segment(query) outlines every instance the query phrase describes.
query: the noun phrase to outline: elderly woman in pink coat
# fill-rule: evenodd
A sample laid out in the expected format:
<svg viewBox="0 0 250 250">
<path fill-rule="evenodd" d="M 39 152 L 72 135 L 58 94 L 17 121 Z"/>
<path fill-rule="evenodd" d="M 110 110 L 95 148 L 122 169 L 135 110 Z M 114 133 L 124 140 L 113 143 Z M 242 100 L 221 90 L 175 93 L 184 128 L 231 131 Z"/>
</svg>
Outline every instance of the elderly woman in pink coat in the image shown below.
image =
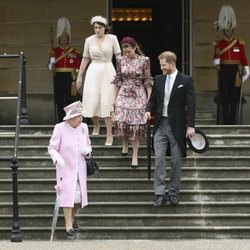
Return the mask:
<svg viewBox="0 0 250 250">
<path fill-rule="evenodd" d="M 63 122 L 56 124 L 48 147 L 48 151 L 56 167 L 56 171 L 57 187 L 59 187 L 60 197 L 60 205 L 63 209 L 65 220 L 66 238 L 72 239 L 76 239 L 76 232 L 79 227 L 74 221 L 74 217 L 80 207 L 84 207 L 88 204 L 87 195 L 87 174 L 85 157 L 90 154 L 92 150 L 90 141 L 88 128 L 86 124 L 82 122 L 82 117 L 84 113 L 81 102 L 77 101 L 64 108 L 66 115 Z"/>
</svg>

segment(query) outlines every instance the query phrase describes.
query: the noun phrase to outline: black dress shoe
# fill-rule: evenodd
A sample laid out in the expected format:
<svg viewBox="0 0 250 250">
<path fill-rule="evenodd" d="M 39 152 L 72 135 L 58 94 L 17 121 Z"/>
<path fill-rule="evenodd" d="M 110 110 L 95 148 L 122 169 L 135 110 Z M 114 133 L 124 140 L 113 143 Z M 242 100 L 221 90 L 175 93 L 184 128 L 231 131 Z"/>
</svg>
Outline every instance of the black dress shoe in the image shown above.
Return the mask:
<svg viewBox="0 0 250 250">
<path fill-rule="evenodd" d="M 138 168 L 138 165 L 132 165 L 130 166 L 134 169 Z"/>
<path fill-rule="evenodd" d="M 75 232 L 73 228 L 72 229 L 66 230 L 66 235 L 67 239 L 73 240 L 77 238 L 76 232 Z"/>
<path fill-rule="evenodd" d="M 167 197 L 164 195 L 156 195 L 155 198 L 153 206 L 156 207 L 162 206 L 167 203 Z"/>
<path fill-rule="evenodd" d="M 173 205 L 179 204 L 178 203 L 178 199 L 176 195 L 170 195 L 168 198 L 169 203 Z"/>
<path fill-rule="evenodd" d="M 74 221 L 72 226 L 74 231 L 78 231 L 80 226 L 79 225 L 79 224 L 75 222 Z"/>
<path fill-rule="evenodd" d="M 128 154 L 128 152 L 126 153 L 121 152 L 122 157 L 123 156 L 127 156 Z"/>
</svg>

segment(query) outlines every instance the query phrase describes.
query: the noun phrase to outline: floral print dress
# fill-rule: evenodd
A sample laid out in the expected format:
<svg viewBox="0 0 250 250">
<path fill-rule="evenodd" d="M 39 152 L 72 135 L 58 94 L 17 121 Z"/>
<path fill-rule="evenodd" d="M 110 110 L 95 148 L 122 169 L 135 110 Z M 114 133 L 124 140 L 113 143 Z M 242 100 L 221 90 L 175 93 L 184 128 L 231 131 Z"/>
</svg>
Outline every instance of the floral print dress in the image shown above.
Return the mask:
<svg viewBox="0 0 250 250">
<path fill-rule="evenodd" d="M 130 140 L 140 140 L 145 138 L 146 132 L 146 121 L 144 117 L 145 111 L 146 106 L 148 97 L 146 88 L 152 86 L 152 79 L 150 69 L 150 61 L 148 57 L 143 56 L 139 56 L 135 59 L 131 59 L 126 56 L 122 56 L 121 58 L 117 60 L 117 75 L 112 83 L 116 85 L 119 89 L 116 100 L 115 105 L 114 121 L 115 127 L 116 136 L 121 137 L 126 137 Z"/>
</svg>

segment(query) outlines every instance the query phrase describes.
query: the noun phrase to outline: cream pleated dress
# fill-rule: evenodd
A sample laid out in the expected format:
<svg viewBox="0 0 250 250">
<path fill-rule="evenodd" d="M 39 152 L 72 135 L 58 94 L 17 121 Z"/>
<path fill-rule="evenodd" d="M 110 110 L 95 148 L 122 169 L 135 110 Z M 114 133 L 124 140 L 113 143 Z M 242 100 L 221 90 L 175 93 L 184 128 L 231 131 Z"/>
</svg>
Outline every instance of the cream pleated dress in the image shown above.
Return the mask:
<svg viewBox="0 0 250 250">
<path fill-rule="evenodd" d="M 86 73 L 83 90 L 83 106 L 85 107 L 86 111 L 85 117 L 89 117 L 98 116 L 102 118 L 109 117 L 111 116 L 111 112 L 114 111 L 115 93 L 115 86 L 111 83 L 115 76 L 116 72 L 112 62 L 113 55 L 115 54 L 122 53 L 116 35 L 106 34 L 104 40 L 100 46 L 97 44 L 96 40 L 95 35 L 86 38 L 84 48 L 83 57 L 92 59 L 88 67 Z"/>
</svg>

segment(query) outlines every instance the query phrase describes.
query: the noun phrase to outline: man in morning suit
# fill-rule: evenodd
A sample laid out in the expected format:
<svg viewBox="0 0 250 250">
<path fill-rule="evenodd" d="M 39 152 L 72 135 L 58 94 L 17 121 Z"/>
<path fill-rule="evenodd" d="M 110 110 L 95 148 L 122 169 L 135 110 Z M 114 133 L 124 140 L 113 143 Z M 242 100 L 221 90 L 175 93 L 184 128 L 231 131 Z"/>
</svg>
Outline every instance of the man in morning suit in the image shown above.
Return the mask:
<svg viewBox="0 0 250 250">
<path fill-rule="evenodd" d="M 158 56 L 158 57 L 163 74 L 155 77 L 152 93 L 148 102 L 146 109 L 145 117 L 150 120 L 152 112 L 155 114 L 154 135 L 153 139 L 155 156 L 155 174 L 154 185 L 155 197 L 154 206 L 161 206 L 168 202 L 171 204 L 178 204 L 178 197 L 180 190 L 181 171 L 182 163 L 182 157 L 186 157 L 186 137 L 191 138 L 195 132 L 195 110 L 196 106 L 195 93 L 192 77 L 183 74 L 177 71 L 176 65 L 177 57 L 173 52 L 165 51 Z M 171 155 L 171 168 L 169 181 L 168 194 L 165 194 L 166 159 L 166 158 L 166 151 L 167 155 Z"/>
</svg>

